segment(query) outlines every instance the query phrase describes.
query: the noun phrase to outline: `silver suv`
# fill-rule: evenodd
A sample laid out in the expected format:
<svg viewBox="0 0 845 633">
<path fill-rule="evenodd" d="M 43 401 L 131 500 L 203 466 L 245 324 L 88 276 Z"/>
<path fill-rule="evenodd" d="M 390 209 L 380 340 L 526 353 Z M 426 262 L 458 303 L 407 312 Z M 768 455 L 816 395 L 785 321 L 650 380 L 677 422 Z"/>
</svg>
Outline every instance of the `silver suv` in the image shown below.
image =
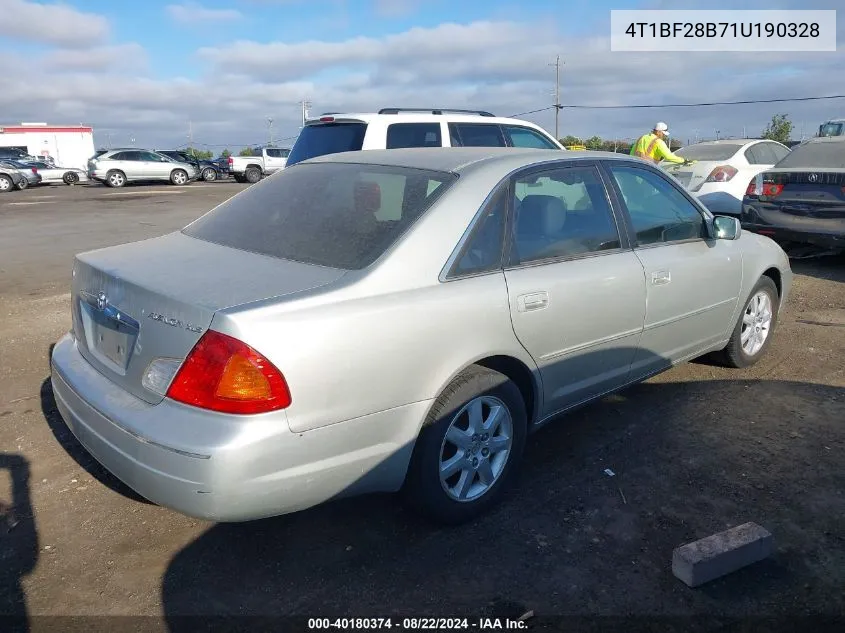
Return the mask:
<svg viewBox="0 0 845 633">
<path fill-rule="evenodd" d="M 128 182 L 151 182 L 156 181 L 169 182 L 174 185 L 185 185 L 198 178 L 199 173 L 194 165 L 176 161 L 164 155 L 149 150 L 137 149 L 116 149 L 100 153 L 88 160 L 88 179 L 102 182 L 111 187 L 118 188 L 123 186 Z"/>
</svg>

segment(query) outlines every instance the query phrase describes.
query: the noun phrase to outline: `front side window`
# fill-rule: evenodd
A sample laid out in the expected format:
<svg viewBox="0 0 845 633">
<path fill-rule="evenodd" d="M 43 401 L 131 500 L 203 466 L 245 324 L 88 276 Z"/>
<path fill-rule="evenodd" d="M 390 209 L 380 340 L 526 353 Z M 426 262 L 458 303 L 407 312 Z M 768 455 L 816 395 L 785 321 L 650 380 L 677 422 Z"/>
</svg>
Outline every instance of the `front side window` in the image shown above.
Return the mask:
<svg viewBox="0 0 845 633">
<path fill-rule="evenodd" d="M 695 206 L 665 177 L 645 169 L 623 165 L 609 165 L 633 224 L 638 246 L 696 239 L 707 238 L 705 219 Z"/>
<path fill-rule="evenodd" d="M 509 259 L 511 266 L 547 259 L 577 256 L 621 248 L 620 237 L 604 185 L 595 167 L 564 167 L 517 179 L 514 189 L 514 222 L 512 246 Z"/>
<path fill-rule="evenodd" d="M 387 129 L 386 149 L 421 147 L 438 147 L 442 146 L 441 131 L 441 126 L 439 122 L 431 123 L 404 123 L 390 124 Z"/>
<path fill-rule="evenodd" d="M 496 124 L 462 123 L 450 123 L 449 128 L 451 140 L 451 145 L 457 147 L 461 146 L 466 147 L 507 147 L 501 127 Z"/>
<path fill-rule="evenodd" d="M 547 149 L 560 149 L 547 138 L 535 130 L 521 126 L 510 125 L 512 126 L 504 126 L 505 133 L 507 134 L 513 147 Z"/>
<path fill-rule="evenodd" d="M 457 176 L 445 172 L 354 163 L 318 163 L 300 165 L 295 169 L 287 169 L 231 198 L 184 229 L 186 235 L 238 249 L 300 262 L 348 270 L 362 269 L 374 262 L 413 225 L 448 188 Z"/>
</svg>

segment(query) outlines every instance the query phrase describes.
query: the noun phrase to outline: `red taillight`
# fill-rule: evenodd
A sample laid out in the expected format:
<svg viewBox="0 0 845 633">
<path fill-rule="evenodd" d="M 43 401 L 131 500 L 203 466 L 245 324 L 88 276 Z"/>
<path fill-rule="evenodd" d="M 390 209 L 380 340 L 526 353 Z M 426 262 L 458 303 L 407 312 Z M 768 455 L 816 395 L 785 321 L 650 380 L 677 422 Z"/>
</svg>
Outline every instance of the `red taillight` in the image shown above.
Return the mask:
<svg viewBox="0 0 845 633">
<path fill-rule="evenodd" d="M 37 169 L 36 167 L 32 167 L 31 170 L 33 174 L 37 174 Z"/>
<path fill-rule="evenodd" d="M 756 194 L 756 180 L 752 179 L 749 183 L 746 190 L 745 195 L 748 196 L 755 196 Z"/>
<path fill-rule="evenodd" d="M 762 195 L 769 197 L 774 197 L 780 194 L 784 187 L 782 184 L 767 183 L 763 183 L 762 190 Z"/>
<path fill-rule="evenodd" d="M 229 156 L 227 160 L 227 162 L 229 166 L 233 165 L 234 162 L 233 157 Z"/>
<path fill-rule="evenodd" d="M 731 180 L 738 172 L 737 168 L 727 165 L 722 165 L 713 169 L 704 182 L 726 182 Z"/>
<path fill-rule="evenodd" d="M 334 120 L 335 120 L 333 116 L 323 116 L 325 117 L 320 117 L 319 120 L 321 122 L 334 122 Z"/>
<path fill-rule="evenodd" d="M 257 414 L 287 408 L 291 403 L 291 395 L 284 376 L 272 363 L 248 345 L 234 338 L 210 329 L 201 337 L 188 356 L 169 387 L 167 397 L 182 403 L 219 412 L 235 414 Z"/>
</svg>

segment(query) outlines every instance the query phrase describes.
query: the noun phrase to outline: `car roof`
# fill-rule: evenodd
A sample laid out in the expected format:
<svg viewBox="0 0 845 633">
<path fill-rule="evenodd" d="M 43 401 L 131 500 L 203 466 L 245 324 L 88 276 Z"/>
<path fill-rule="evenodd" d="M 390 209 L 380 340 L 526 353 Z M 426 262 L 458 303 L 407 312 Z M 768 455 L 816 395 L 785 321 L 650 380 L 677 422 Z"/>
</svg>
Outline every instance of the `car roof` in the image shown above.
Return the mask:
<svg viewBox="0 0 845 633">
<path fill-rule="evenodd" d="M 607 160 L 637 160 L 628 156 L 611 152 L 591 151 L 572 152 L 564 150 L 503 147 L 442 147 L 381 149 L 363 150 L 328 154 L 312 158 L 297 164 L 302 165 L 322 163 L 350 163 L 392 166 L 459 173 L 481 165 L 506 164 L 511 168 L 516 168 L 523 164 L 527 166 L 554 160 L 581 160 L 593 158 L 599 158 Z"/>
<path fill-rule="evenodd" d="M 410 110 L 391 113 L 367 112 L 331 112 L 309 118 L 305 124 L 319 124 L 322 117 L 332 117 L 336 120 L 343 121 L 352 121 L 356 120 L 368 123 L 378 120 L 386 120 L 398 122 L 419 122 L 442 121 L 461 123 L 511 124 L 517 123 L 539 128 L 537 124 L 517 118 L 495 116 L 488 113 L 483 114 L 477 113 L 467 113 L 445 109 L 436 111 L 443 113 L 436 114 L 431 111 L 424 111 Z"/>
</svg>

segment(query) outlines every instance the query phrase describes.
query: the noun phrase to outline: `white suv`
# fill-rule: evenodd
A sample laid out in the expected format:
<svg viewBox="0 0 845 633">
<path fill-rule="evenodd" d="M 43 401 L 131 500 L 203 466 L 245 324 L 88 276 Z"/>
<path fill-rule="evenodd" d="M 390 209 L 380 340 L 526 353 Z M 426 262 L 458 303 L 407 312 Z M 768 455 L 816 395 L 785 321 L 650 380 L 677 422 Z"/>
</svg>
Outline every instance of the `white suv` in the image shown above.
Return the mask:
<svg viewBox="0 0 845 633">
<path fill-rule="evenodd" d="M 467 147 L 472 146 L 537 148 L 567 151 L 560 143 L 539 126 L 519 119 L 501 117 L 482 111 L 439 109 L 383 108 L 377 113 L 328 113 L 306 121 L 287 159 L 287 166 L 321 155 L 358 150 L 421 147 Z"/>
</svg>

